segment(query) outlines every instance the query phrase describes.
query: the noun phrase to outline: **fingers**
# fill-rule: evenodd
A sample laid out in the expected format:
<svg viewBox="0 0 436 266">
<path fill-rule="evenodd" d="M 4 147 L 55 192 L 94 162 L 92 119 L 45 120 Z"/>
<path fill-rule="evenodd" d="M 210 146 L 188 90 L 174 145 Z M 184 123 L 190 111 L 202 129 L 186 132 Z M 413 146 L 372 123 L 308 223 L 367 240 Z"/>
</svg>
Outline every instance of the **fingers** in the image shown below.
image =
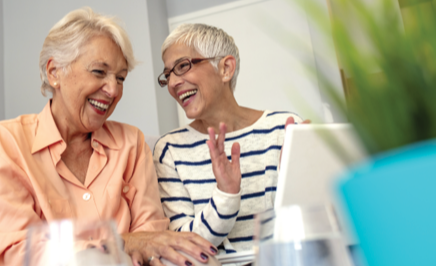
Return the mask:
<svg viewBox="0 0 436 266">
<path fill-rule="evenodd" d="M 217 254 L 217 248 L 211 243 L 202 237 L 195 233 L 187 232 L 186 232 L 187 236 L 184 236 L 184 238 L 189 240 L 199 247 L 204 251 L 209 254 L 213 256 Z"/>
<path fill-rule="evenodd" d="M 215 138 L 215 132 L 213 127 L 210 127 L 206 130 L 208 130 L 209 138 L 213 145 L 215 146 L 216 139 Z"/>
<path fill-rule="evenodd" d="M 240 158 L 240 146 L 238 142 L 235 142 L 232 146 L 231 152 L 232 164 L 234 164 L 235 167 L 239 168 L 240 166 L 239 160 Z"/>
<path fill-rule="evenodd" d="M 142 265 L 158 266 L 165 266 L 160 259 L 160 257 L 152 256 L 154 257 L 151 257 L 147 259 L 147 263 Z"/>
<path fill-rule="evenodd" d="M 174 264 L 181 266 L 190 266 L 194 265 L 195 257 L 192 257 L 186 254 L 183 255 L 172 248 L 168 246 L 163 253 L 165 254 L 164 259 L 169 261 L 173 263 Z M 152 264 L 151 262 L 150 265 L 154 266 L 159 265 L 159 266 L 164 264 L 161 264 L 161 261 L 157 262 L 159 260 L 154 259 Z M 200 259 L 198 260 L 203 262 L 207 262 L 208 257 L 206 260 Z M 186 255 L 188 256 L 183 256 Z"/>
<path fill-rule="evenodd" d="M 285 128 L 288 128 L 286 127 L 290 124 L 295 124 L 295 121 L 293 117 L 291 116 L 289 117 L 288 117 L 285 124 Z"/>
<path fill-rule="evenodd" d="M 143 262 L 143 258 L 140 252 L 138 251 L 133 251 L 131 255 L 131 258 L 133 266 L 141 266 L 145 265 L 144 260 Z"/>
<path fill-rule="evenodd" d="M 184 264 L 177 264 L 180 265 L 193 265 L 191 263 L 197 261 L 204 263 L 208 262 L 210 256 L 213 256 L 217 254 L 217 249 L 208 241 L 196 234 L 191 232 L 183 232 L 181 233 L 176 233 L 175 238 L 175 244 L 171 245 L 172 248 L 177 251 L 177 253 L 181 254 L 184 259 Z M 176 261 L 167 256 L 164 257 L 169 260 L 175 263 Z M 178 255 L 177 263 L 181 263 L 180 258 Z M 167 254 L 166 250 L 164 254 Z"/>
<path fill-rule="evenodd" d="M 209 140 L 206 141 L 206 143 L 209 149 L 210 154 L 212 161 L 213 162 L 214 162 L 216 157 L 218 156 L 216 146 L 215 133 L 213 128 L 211 127 L 208 128 Z"/>
<path fill-rule="evenodd" d="M 222 121 L 219 126 L 219 133 L 217 143 L 219 154 L 225 153 L 224 152 L 224 146 L 225 136 L 227 129 L 227 127 L 224 122 L 223 124 Z"/>
</svg>

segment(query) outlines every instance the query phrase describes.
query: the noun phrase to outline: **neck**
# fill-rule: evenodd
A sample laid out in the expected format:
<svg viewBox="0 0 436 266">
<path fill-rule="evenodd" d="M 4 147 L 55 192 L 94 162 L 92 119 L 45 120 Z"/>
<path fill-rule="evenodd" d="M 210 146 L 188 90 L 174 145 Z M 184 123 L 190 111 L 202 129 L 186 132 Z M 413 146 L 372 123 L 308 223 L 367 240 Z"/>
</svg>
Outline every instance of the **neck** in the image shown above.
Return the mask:
<svg viewBox="0 0 436 266">
<path fill-rule="evenodd" d="M 214 128 L 215 132 L 218 133 L 219 131 L 219 125 L 222 121 L 226 124 L 227 128 L 227 133 L 239 130 L 251 125 L 260 118 L 263 112 L 261 111 L 239 106 L 234 99 L 234 102 L 226 103 L 225 108 L 217 108 L 218 110 L 214 112 L 209 116 L 205 118 L 193 120 L 195 121 L 190 124 L 194 129 L 204 134 L 207 134 L 207 129 L 210 127 Z"/>
<path fill-rule="evenodd" d="M 75 124 L 68 120 L 67 116 L 62 113 L 61 109 L 59 109 L 52 99 L 51 108 L 52 114 L 56 125 L 60 133 L 62 138 L 66 143 L 68 148 L 70 143 L 82 143 L 90 140 L 91 136 L 91 133 L 84 133 L 79 130 L 73 126 Z"/>
</svg>

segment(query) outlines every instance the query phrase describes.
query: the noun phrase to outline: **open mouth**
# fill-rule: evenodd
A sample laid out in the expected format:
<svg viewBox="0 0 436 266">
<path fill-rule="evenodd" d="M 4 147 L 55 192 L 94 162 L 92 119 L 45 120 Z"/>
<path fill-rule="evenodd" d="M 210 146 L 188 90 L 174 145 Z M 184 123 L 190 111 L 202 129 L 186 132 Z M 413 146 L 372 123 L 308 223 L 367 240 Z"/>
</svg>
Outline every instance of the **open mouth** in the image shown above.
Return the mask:
<svg viewBox="0 0 436 266">
<path fill-rule="evenodd" d="M 194 90 L 188 91 L 180 95 L 179 94 L 179 98 L 183 103 L 187 101 L 189 98 L 197 93 L 197 91 L 195 88 Z"/>
<path fill-rule="evenodd" d="M 89 103 L 98 110 L 105 112 L 109 107 L 109 104 L 104 104 L 94 100 L 90 99 L 88 99 Z"/>
</svg>

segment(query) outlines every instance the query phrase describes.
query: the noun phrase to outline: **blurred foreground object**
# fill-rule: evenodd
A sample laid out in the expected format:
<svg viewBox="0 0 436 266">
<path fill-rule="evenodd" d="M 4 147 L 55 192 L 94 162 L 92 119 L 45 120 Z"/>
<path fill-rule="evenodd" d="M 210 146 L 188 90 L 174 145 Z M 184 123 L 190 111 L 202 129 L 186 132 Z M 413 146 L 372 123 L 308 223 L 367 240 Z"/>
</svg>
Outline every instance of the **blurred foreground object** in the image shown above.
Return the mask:
<svg viewBox="0 0 436 266">
<path fill-rule="evenodd" d="M 387 266 L 434 265 L 436 257 L 433 246 L 436 235 L 434 227 L 436 223 L 436 213 L 434 209 L 436 202 L 436 195 L 434 191 L 436 181 L 433 168 L 436 160 L 436 141 L 432 140 L 414 145 L 385 154 L 372 161 L 366 163 L 350 172 L 341 186 L 341 190 L 358 236 L 363 253 L 369 266 Z"/>
<path fill-rule="evenodd" d="M 47 223 L 31 226 L 28 232 L 24 266 L 83 266 L 87 265 L 100 266 L 108 266 L 112 265 L 123 266 L 130 266 L 131 262 L 130 257 L 123 252 L 121 240 L 116 230 L 114 222 L 104 221 L 99 221 L 91 222 L 67 220 L 60 220 Z"/>
<path fill-rule="evenodd" d="M 342 238 L 334 210 L 331 205 L 309 205 L 305 206 L 291 205 L 261 213 L 256 216 L 256 229 L 255 233 L 256 247 L 257 252 L 256 265 L 283 266 L 311 266 L 315 265 L 320 266 L 352 266 L 351 262 L 344 244 Z"/>
<path fill-rule="evenodd" d="M 362 1 L 330 0 L 334 40 L 339 62 L 344 71 L 344 85 L 348 101 L 344 103 L 331 85 L 327 92 L 337 105 L 347 116 L 356 129 L 370 154 L 382 152 L 416 142 L 436 137 L 436 106 L 433 102 L 436 98 L 436 26 L 435 7 L 432 1 L 400 1 L 401 5 L 395 0 Z M 325 34 L 330 34 L 326 22 L 318 19 L 319 8 L 316 1 L 300 1 L 311 17 Z M 328 77 L 320 77 L 324 82 L 328 83 Z"/>
<path fill-rule="evenodd" d="M 436 181 L 432 173 L 436 156 L 436 107 L 436 24 L 435 1 L 420 0 L 397 0 L 358 1 L 330 0 L 333 16 L 333 33 L 339 61 L 344 74 L 343 81 L 347 97 L 346 103 L 342 102 L 332 89 L 327 92 L 348 117 L 356 129 L 366 148 L 374 157 L 348 173 L 340 188 L 344 201 L 349 213 L 368 265 L 372 266 L 433 265 L 436 260 L 431 244 L 436 237 L 434 226 L 436 222 L 434 189 Z M 300 1 L 321 30 L 326 27 L 322 21 L 317 20 L 318 7 L 315 1 Z"/>
</svg>

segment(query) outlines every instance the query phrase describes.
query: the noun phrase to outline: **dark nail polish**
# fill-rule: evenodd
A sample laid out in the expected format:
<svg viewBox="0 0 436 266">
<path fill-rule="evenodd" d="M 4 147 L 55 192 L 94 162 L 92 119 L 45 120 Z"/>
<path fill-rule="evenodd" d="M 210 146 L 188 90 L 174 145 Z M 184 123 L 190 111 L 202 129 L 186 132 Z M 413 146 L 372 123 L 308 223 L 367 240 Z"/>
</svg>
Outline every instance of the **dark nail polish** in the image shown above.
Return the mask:
<svg viewBox="0 0 436 266">
<path fill-rule="evenodd" d="M 208 256 L 206 254 L 202 253 L 200 254 L 202 255 L 200 255 L 203 260 L 207 260 L 208 258 Z"/>
<path fill-rule="evenodd" d="M 93 249 L 97 247 L 94 245 L 91 245 L 87 246 L 91 249 Z"/>
<path fill-rule="evenodd" d="M 139 266 L 143 266 L 141 262 L 137 261 L 137 263 Z"/>
<path fill-rule="evenodd" d="M 218 252 L 216 248 L 211 246 L 210 249 L 212 252 L 216 254 Z"/>
<path fill-rule="evenodd" d="M 107 251 L 108 249 L 106 245 L 104 244 L 103 243 L 102 247 L 104 251 Z"/>
<path fill-rule="evenodd" d="M 185 261 L 185 265 L 188 266 L 192 266 L 193 264 L 191 262 L 187 261 Z"/>
</svg>

